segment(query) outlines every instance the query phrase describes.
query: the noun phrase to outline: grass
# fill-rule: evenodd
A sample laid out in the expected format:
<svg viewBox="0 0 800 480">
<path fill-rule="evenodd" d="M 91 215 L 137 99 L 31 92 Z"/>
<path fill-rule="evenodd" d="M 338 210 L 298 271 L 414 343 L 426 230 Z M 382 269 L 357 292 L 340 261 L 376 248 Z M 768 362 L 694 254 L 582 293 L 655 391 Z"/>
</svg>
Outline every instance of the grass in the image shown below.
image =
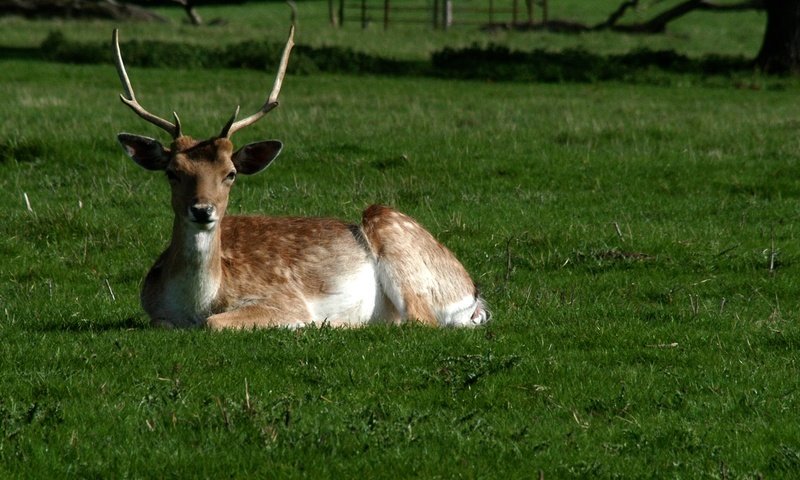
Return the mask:
<svg viewBox="0 0 800 480">
<path fill-rule="evenodd" d="M 281 106 L 259 125 L 237 134 L 240 144 L 266 137 L 283 139 L 287 149 L 268 171 L 238 183 L 229 207 L 235 212 L 338 216 L 355 220 L 369 202 L 387 202 L 416 217 L 459 256 L 481 285 L 494 310 L 495 322 L 475 331 L 433 330 L 418 326 L 227 333 L 151 330 L 136 300 L 141 279 L 168 239 L 170 221 L 166 181 L 126 160 L 113 138 L 119 130 L 161 136 L 120 104 L 118 80 L 111 65 L 74 65 L 3 59 L 0 128 L 0 255 L 0 477 L 137 477 L 531 477 L 631 477 L 794 478 L 800 469 L 797 426 L 800 331 L 798 327 L 798 119 L 795 80 L 662 85 L 610 82 L 591 84 L 533 84 L 336 75 L 290 76 L 285 83 Z M 257 108 L 272 75 L 253 71 L 131 68 L 139 99 L 153 112 L 179 111 L 186 130 L 200 137 L 215 133 L 238 102 L 246 112 Z M 87 38 L 106 36 L 109 24 L 83 23 Z M 53 24 L 3 20 L 44 32 Z"/>
</svg>

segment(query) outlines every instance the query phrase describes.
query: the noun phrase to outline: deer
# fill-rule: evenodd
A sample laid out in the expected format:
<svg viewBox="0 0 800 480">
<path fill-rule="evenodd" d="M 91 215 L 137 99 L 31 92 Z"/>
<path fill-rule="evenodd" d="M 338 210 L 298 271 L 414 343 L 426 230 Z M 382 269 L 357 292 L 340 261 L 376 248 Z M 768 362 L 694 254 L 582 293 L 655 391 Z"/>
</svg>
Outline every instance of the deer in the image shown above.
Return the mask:
<svg viewBox="0 0 800 480">
<path fill-rule="evenodd" d="M 119 98 L 141 118 L 171 135 L 171 142 L 167 147 L 154 138 L 123 132 L 116 136 L 126 154 L 137 164 L 147 170 L 165 172 L 171 191 L 171 205 L 174 215 L 170 243 L 146 275 L 141 288 L 140 302 L 154 327 L 174 328 L 203 327 L 215 330 L 276 327 L 297 328 L 312 326 L 353 327 L 371 324 L 397 324 L 413 322 L 442 327 L 475 327 L 486 323 L 491 315 L 473 280 L 456 257 L 416 220 L 390 207 L 375 204 L 365 209 L 359 225 L 329 218 L 226 215 L 231 187 L 240 175 L 255 175 L 273 162 L 284 146 L 278 140 L 264 140 L 235 149 L 230 138 L 235 132 L 254 124 L 277 106 L 295 36 L 292 25 L 271 91 L 261 109 L 238 121 L 239 105 L 218 135 L 200 141 L 183 134 L 178 114 L 173 112 L 174 123 L 149 112 L 138 103 L 122 58 L 117 28 L 112 37 L 115 65 L 124 91 Z"/>
</svg>

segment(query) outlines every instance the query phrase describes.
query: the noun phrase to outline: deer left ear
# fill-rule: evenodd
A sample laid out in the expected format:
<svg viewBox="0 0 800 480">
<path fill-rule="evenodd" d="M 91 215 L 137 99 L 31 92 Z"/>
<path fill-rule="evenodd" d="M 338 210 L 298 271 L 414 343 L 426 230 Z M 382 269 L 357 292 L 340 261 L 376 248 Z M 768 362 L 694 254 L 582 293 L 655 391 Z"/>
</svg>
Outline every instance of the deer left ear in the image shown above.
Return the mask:
<svg viewBox="0 0 800 480">
<path fill-rule="evenodd" d="M 247 144 L 234 153 L 232 159 L 238 173 L 249 175 L 257 173 L 267 167 L 279 154 L 282 148 L 282 142 L 274 140 L 258 142 Z"/>
</svg>

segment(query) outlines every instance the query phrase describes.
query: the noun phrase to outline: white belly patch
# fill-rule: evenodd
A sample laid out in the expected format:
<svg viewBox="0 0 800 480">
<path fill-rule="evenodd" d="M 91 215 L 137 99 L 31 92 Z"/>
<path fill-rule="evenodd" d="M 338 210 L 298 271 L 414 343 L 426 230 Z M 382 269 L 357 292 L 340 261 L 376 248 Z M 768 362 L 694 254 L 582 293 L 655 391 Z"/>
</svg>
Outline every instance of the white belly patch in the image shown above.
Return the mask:
<svg viewBox="0 0 800 480">
<path fill-rule="evenodd" d="M 331 287 L 327 296 L 307 299 L 307 304 L 313 323 L 318 324 L 326 323 L 332 326 L 353 326 L 363 324 L 380 319 L 384 311 L 384 297 L 378 283 L 374 266 L 370 263 L 365 263 L 353 273 L 344 277 Z"/>
</svg>

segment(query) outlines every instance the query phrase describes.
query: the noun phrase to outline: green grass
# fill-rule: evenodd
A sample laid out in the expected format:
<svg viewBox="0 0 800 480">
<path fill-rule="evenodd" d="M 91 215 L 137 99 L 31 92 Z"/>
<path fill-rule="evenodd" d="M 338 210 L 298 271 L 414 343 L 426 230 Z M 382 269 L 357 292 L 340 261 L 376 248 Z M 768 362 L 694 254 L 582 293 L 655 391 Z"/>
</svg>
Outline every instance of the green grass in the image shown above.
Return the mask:
<svg viewBox="0 0 800 480">
<path fill-rule="evenodd" d="M 528 478 L 542 471 L 546 477 L 794 478 L 800 473 L 798 289 L 800 169 L 796 81 L 753 78 L 752 83 L 641 85 L 628 83 L 530 84 L 333 75 L 291 76 L 285 82 L 280 109 L 235 138 L 239 144 L 267 137 L 284 140 L 286 151 L 265 173 L 241 180 L 232 194 L 232 212 L 336 216 L 356 220 L 369 202 L 389 203 L 416 217 L 459 256 L 479 283 L 493 308 L 495 322 L 475 331 L 434 330 L 418 326 L 227 333 L 151 330 L 137 300 L 141 278 L 168 240 L 170 221 L 166 180 L 129 162 L 113 139 L 119 130 L 161 136 L 118 102 L 119 82 L 112 67 L 0 60 L 0 206 L 4 213 L 0 231 L 0 477 L 405 477 Z M 188 132 L 201 137 L 217 132 L 237 102 L 245 112 L 256 109 L 273 78 L 255 71 L 141 69 L 129 66 L 139 99 L 153 112 L 178 111 Z M 54 24 L 3 20 L 30 31 L 1 34 L 28 38 Z M 88 38 L 106 36 L 109 24 L 99 22 L 82 24 Z M 356 43 L 360 31 L 346 33 Z"/>
</svg>

